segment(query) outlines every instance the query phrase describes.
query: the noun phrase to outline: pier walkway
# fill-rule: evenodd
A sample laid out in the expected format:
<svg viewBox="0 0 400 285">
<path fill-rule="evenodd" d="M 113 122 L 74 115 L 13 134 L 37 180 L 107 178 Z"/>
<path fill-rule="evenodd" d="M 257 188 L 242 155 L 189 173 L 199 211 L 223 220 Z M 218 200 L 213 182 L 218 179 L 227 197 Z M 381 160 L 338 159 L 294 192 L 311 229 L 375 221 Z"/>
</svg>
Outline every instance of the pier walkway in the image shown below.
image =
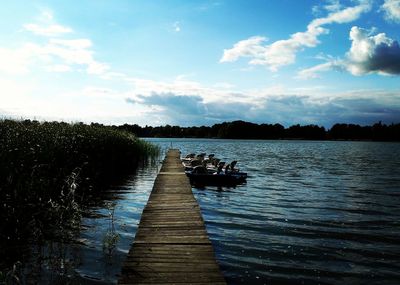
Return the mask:
<svg viewBox="0 0 400 285">
<path fill-rule="evenodd" d="M 122 269 L 122 275 L 118 284 L 226 284 L 215 259 L 214 252 L 206 231 L 199 207 L 192 193 L 189 181 L 185 174 L 180 159 L 180 151 L 173 149 L 168 151 L 159 174 L 156 179 L 147 204 L 144 209 L 135 239 Z"/>
</svg>

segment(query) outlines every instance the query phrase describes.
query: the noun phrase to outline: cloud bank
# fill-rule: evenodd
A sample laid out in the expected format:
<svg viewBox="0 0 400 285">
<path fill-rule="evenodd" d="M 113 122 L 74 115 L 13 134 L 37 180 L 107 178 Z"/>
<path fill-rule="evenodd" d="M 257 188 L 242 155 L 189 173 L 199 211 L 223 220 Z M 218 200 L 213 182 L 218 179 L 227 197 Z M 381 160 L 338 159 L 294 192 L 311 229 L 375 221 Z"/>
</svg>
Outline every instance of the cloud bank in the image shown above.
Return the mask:
<svg viewBox="0 0 400 285">
<path fill-rule="evenodd" d="M 157 111 L 153 116 L 151 112 L 146 114 L 149 120 L 156 120 L 162 117 L 163 124 L 175 124 L 186 126 L 212 124 L 225 121 L 242 120 L 260 123 L 279 123 L 289 126 L 295 124 L 317 124 L 329 127 L 336 122 L 371 124 L 380 121 L 388 123 L 400 121 L 400 94 L 384 92 L 366 92 L 362 90 L 358 92 L 319 96 L 303 94 L 263 94 L 258 102 L 249 102 L 233 103 L 228 101 L 208 102 L 198 95 L 190 95 L 176 94 L 172 92 L 152 92 L 151 94 L 141 95 L 126 98 L 127 104 L 149 106 Z M 249 95 L 244 93 L 240 95 L 245 97 Z"/>
</svg>

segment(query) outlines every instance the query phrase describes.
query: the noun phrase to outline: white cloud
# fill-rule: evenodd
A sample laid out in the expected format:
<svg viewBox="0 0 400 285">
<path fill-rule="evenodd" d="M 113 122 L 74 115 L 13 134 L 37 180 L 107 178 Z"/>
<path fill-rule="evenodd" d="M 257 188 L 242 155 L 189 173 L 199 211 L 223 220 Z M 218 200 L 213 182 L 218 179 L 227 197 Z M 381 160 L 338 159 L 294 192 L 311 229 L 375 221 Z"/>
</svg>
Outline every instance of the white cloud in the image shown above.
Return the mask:
<svg viewBox="0 0 400 285">
<path fill-rule="evenodd" d="M 157 81 L 140 78 L 128 78 L 127 81 L 132 84 L 132 88 L 128 97 L 135 102 L 140 103 L 146 102 L 148 96 L 149 97 L 155 98 L 154 94 L 173 94 L 185 98 L 188 96 L 195 96 L 197 101 L 199 101 L 203 104 L 210 105 L 227 104 L 232 105 L 236 104 L 250 106 L 255 109 L 261 108 L 267 99 L 284 94 L 291 93 L 283 85 L 276 85 L 261 89 L 241 91 L 233 91 L 233 85 L 226 83 L 216 83 L 211 86 L 205 86 L 195 81 L 177 79 L 170 81 Z"/>
<path fill-rule="evenodd" d="M 332 94 L 324 94 L 324 96 L 315 96 L 311 94 L 298 94 L 294 93 L 259 95 L 262 103 L 251 103 L 247 102 L 233 103 L 227 101 L 216 104 L 212 102 L 205 102 L 202 97 L 195 94 L 191 95 L 184 95 L 173 93 L 153 92 L 146 96 L 139 95 L 138 98 L 127 98 L 126 102 L 135 105 L 151 106 L 157 110 L 157 116 L 163 118 L 162 124 L 180 124 L 189 125 L 212 124 L 218 122 L 238 120 L 267 123 L 280 123 L 287 126 L 295 124 L 315 124 L 328 126 L 338 122 L 344 122 L 370 124 L 380 121 L 388 123 L 400 120 L 400 98 L 398 93 L 383 92 L 367 90 L 360 90 L 346 93 Z M 258 92 L 264 93 L 263 89 Z M 148 113 L 150 119 L 152 114 Z"/>
<path fill-rule="evenodd" d="M 350 39 L 352 42 L 351 48 L 346 54 L 344 59 L 327 59 L 326 62 L 300 71 L 298 75 L 299 77 L 304 79 L 311 78 L 316 78 L 320 72 L 332 70 L 348 71 L 353 75 L 361 75 L 375 73 L 385 75 L 400 75 L 400 47 L 399 42 L 388 37 L 383 33 L 372 35 L 372 31 L 353 26 L 350 32 Z"/>
<path fill-rule="evenodd" d="M 319 78 L 319 73 L 332 70 L 334 66 L 334 63 L 332 62 L 327 62 L 312 67 L 310 68 L 304 69 L 299 72 L 297 77 L 301 79 L 308 79 L 315 78 Z"/>
<path fill-rule="evenodd" d="M 72 68 L 70 66 L 61 64 L 57 64 L 55 65 L 51 65 L 46 67 L 46 71 L 51 72 L 57 72 L 59 73 L 72 71 Z"/>
<path fill-rule="evenodd" d="M 136 99 L 139 101 L 143 100 L 143 97 L 150 96 L 154 93 L 159 94 L 168 94 L 172 93 L 181 96 L 199 96 L 204 103 L 217 103 L 221 102 L 238 103 L 250 102 L 252 98 L 231 91 L 230 86 L 225 83 L 224 86 L 215 86 L 211 87 L 205 86 L 195 81 L 184 79 L 178 77 L 171 81 L 158 81 L 140 78 L 126 78 L 125 80 L 132 85 L 132 94 L 131 98 Z M 139 98 L 135 96 L 140 95 Z"/>
<path fill-rule="evenodd" d="M 358 5 L 351 7 L 347 7 L 341 10 L 336 11 L 331 13 L 326 17 L 314 19 L 308 26 L 308 30 L 313 30 L 313 28 L 318 28 L 323 25 L 335 23 L 339 24 L 352 22 L 360 17 L 362 13 L 368 12 L 371 8 L 371 0 L 358 0 Z"/>
<path fill-rule="evenodd" d="M 328 4 L 324 6 L 325 9 L 330 12 L 334 12 L 339 11 L 342 7 L 342 5 L 341 5 L 339 0 L 331 0 L 326 2 L 328 2 Z"/>
<path fill-rule="evenodd" d="M 93 57 L 93 51 L 89 48 L 93 45 L 89 39 L 76 39 L 74 40 L 50 40 L 49 44 L 42 48 L 42 52 L 47 55 L 51 55 L 60 59 L 67 64 L 71 65 L 81 65 L 86 66 L 86 70 L 88 74 L 102 74 L 109 69 L 109 65 L 96 61 Z"/>
<path fill-rule="evenodd" d="M 28 43 L 15 50 L 12 49 L 0 48 L 0 71 L 12 74 L 21 74 L 28 73 L 31 65 L 35 64 L 39 67 L 43 65 L 45 70 L 58 72 L 73 71 L 76 66 L 85 66 L 87 74 L 93 74 L 100 75 L 106 73 L 109 68 L 107 64 L 96 61 L 93 56 L 94 51 L 90 49 L 92 43 L 87 39 L 65 40 L 58 40 L 50 39 L 47 44 Z"/>
<path fill-rule="evenodd" d="M 235 61 L 241 57 L 256 57 L 261 54 L 265 51 L 265 47 L 260 44 L 268 39 L 264 38 L 266 37 L 256 36 L 248 39 L 237 42 L 232 49 L 225 49 L 222 57 L 219 62 L 231 62 Z"/>
<path fill-rule="evenodd" d="M 371 114 L 374 120 L 382 116 L 394 116 L 395 112 L 400 110 L 400 99 L 398 94 L 380 94 L 366 98 L 351 94 L 342 94 L 338 96 L 323 94 L 324 90 L 308 88 L 287 90 L 284 86 L 272 86 L 262 89 L 233 92 L 234 86 L 226 82 L 204 85 L 191 79 L 186 75 L 180 75 L 169 81 L 158 81 L 141 78 L 132 78 L 124 74 L 111 71 L 109 65 L 96 60 L 93 42 L 89 39 L 75 38 L 72 29 L 66 40 L 65 33 L 55 33 L 47 39 L 40 39 L 14 49 L 0 48 L 0 71 L 16 74 L 28 73 L 35 66 L 50 72 L 68 72 L 85 70 L 89 74 L 98 74 L 100 78 L 115 80 L 114 82 L 101 81 L 102 86 L 90 86 L 71 91 L 68 86 L 61 86 L 62 94 L 54 94 L 54 87 L 36 86 L 35 90 L 19 90 L 19 83 L 4 85 L 0 78 L 0 83 L 12 94 L 20 92 L 25 95 L 7 99 L 1 98 L 2 108 L 7 107 L 7 113 L 78 120 L 106 122 L 123 122 L 161 124 L 185 121 L 200 124 L 239 119 L 261 122 L 302 123 L 316 123 L 321 124 L 338 116 L 349 118 L 354 114 L 361 117 Z M 274 70 L 284 65 L 295 61 L 297 52 L 307 47 L 319 45 L 319 36 L 329 31 L 323 25 L 353 21 L 366 9 L 368 2 L 360 2 L 354 9 L 337 7 L 337 1 L 330 1 L 331 7 L 324 7 L 329 15 L 310 22 L 306 31 L 293 34 L 289 39 L 274 42 L 268 46 L 266 37 L 253 37 L 236 43 L 232 49 L 225 50 L 221 62 L 235 61 L 242 57 L 248 57 L 250 65 L 263 64 Z M 354 52 L 349 51 L 346 61 L 328 59 L 327 62 L 303 72 L 303 77 L 314 77 L 320 72 L 336 68 L 347 68 L 347 63 L 355 65 L 359 73 L 371 72 L 370 65 L 365 63 L 376 57 L 378 50 L 394 51 L 395 42 L 384 35 L 372 37 L 370 33 L 361 29 L 353 33 Z M 129 86 L 122 91 L 114 84 L 118 79 L 119 83 L 128 82 Z M 51 13 L 44 17 L 54 25 L 58 25 Z M 382 96 L 399 99 L 395 102 L 382 102 Z M 40 87 L 47 90 L 42 97 L 34 95 Z M 45 21 L 36 25 L 46 28 Z M 366 102 L 372 102 L 369 109 L 365 108 Z M 180 29 L 180 22 L 175 24 Z M 367 45 L 365 50 L 360 47 Z M 386 112 L 383 107 L 388 107 Z"/>
<path fill-rule="evenodd" d="M 62 35 L 71 33 L 74 31 L 70 27 L 64 26 L 54 22 L 54 17 L 52 11 L 48 9 L 45 9 L 41 11 L 36 23 L 29 23 L 22 26 L 27 31 L 34 33 L 32 34 L 48 37 L 62 36 Z"/>
<path fill-rule="evenodd" d="M 370 35 L 370 31 L 354 26 L 350 32 L 350 38 L 352 41 L 352 45 L 347 55 L 348 60 L 346 61 L 347 69 L 354 75 L 360 75 L 370 73 L 393 74 L 400 74 L 400 47 L 398 42 L 387 37 L 385 33 L 380 33 L 374 36 Z"/>
<path fill-rule="evenodd" d="M 174 31 L 176 32 L 180 32 L 181 30 L 181 26 L 179 21 L 176 21 L 173 25 Z"/>
<path fill-rule="evenodd" d="M 27 98 L 26 94 L 28 94 L 35 88 L 32 83 L 28 81 L 24 81 L 24 84 L 14 79 L 0 78 L 0 87 L 1 85 L 0 100 L 1 104 L 0 108 L 10 110 L 10 112 L 18 108 L 18 106 L 25 103 Z"/>
<path fill-rule="evenodd" d="M 5 92 L 0 94 L 2 104 L 0 112 L 4 114 L 31 118 L 82 121 L 89 122 L 94 121 L 106 123 L 132 123 L 158 125 L 172 124 L 189 125 L 211 124 L 224 121 L 240 120 L 268 123 L 281 123 L 285 125 L 313 123 L 328 126 L 335 122 L 372 123 L 381 120 L 388 123 L 400 120 L 400 97 L 398 92 L 379 92 L 368 90 L 337 94 L 324 93 L 323 87 L 301 88 L 289 90 L 282 86 L 271 86 L 267 88 L 255 90 L 248 90 L 238 93 L 218 87 L 209 88 L 197 82 L 184 80 L 175 80 L 168 82 L 164 82 L 135 78 L 129 78 L 132 86 L 121 91 L 112 87 L 91 85 L 77 90 L 66 90 L 53 96 L 48 96 L 50 91 L 45 89 L 42 97 L 32 96 L 38 88 L 28 90 L 26 85 L 22 86 L 17 82 L 11 83 L 0 79 L 0 85 L 6 88 L 14 96 L 7 96 Z M 211 94 L 214 100 L 207 98 Z"/>
<path fill-rule="evenodd" d="M 31 57 L 31 51 L 25 47 L 22 47 L 15 50 L 14 49 L 0 48 L 0 72 L 5 73 L 17 75 L 15 74 L 23 74 L 28 73 L 29 69 L 29 61 Z"/>
<path fill-rule="evenodd" d="M 319 15 L 326 11 L 329 12 L 335 12 L 343 8 L 339 0 L 326 0 L 326 4 L 324 5 L 317 5 L 312 7 L 312 11 L 315 16 Z"/>
<path fill-rule="evenodd" d="M 50 42 L 50 44 L 52 44 L 66 47 L 67 48 L 75 50 L 83 50 L 92 47 L 92 42 L 88 39 L 71 39 L 73 40 L 67 39 L 69 40 L 63 39 L 51 39 Z"/>
<path fill-rule="evenodd" d="M 36 80 L 19 80 L 18 78 L 8 79 L 0 78 L 0 85 L 3 89 L 0 93 L 0 116 L 19 118 L 33 118 L 41 120 L 57 120 L 70 121 L 99 122 L 108 124 L 113 123 L 121 124 L 128 122 L 145 124 L 148 117 L 148 112 L 151 116 L 151 108 L 147 106 L 133 106 L 126 103 L 125 98 L 131 94 L 127 91 L 119 91 L 114 89 L 103 87 L 89 86 L 75 89 L 68 86 L 61 86 L 58 92 L 54 92 L 53 86 L 49 88 Z"/>
<path fill-rule="evenodd" d="M 171 81 L 156 81 L 148 79 L 138 78 L 128 78 L 128 82 L 132 84 L 131 93 L 129 97 L 136 102 L 145 102 L 147 97 L 154 97 L 154 94 L 173 94 L 182 98 L 195 96 L 197 100 L 205 104 L 244 104 L 256 107 L 268 97 L 283 93 L 287 91 L 283 86 L 271 86 L 267 88 L 252 90 L 248 90 L 245 92 L 232 91 L 233 84 L 218 82 L 211 86 L 212 87 L 205 86 L 195 81 L 177 78 Z"/>
<path fill-rule="evenodd" d="M 382 4 L 381 8 L 385 13 L 385 15 L 386 19 L 397 22 L 400 22 L 400 0 L 385 0 L 383 6 Z"/>
<path fill-rule="evenodd" d="M 113 89 L 101 87 L 89 86 L 83 89 L 81 93 L 82 95 L 92 97 L 100 97 L 113 98 L 117 98 L 116 93 Z"/>
<path fill-rule="evenodd" d="M 308 24 L 306 32 L 298 32 L 291 35 L 289 39 L 281 40 L 275 42 L 269 45 L 261 45 L 265 41 L 264 37 L 257 36 L 237 42 L 231 49 L 225 49 L 220 62 L 236 61 L 241 57 L 247 57 L 251 58 L 248 64 L 255 65 L 263 65 L 269 68 L 271 71 L 275 71 L 282 66 L 291 64 L 295 62 L 297 53 L 307 47 L 315 47 L 320 43 L 318 37 L 330 31 L 322 26 L 334 23 L 338 24 L 351 22 L 359 18 L 361 14 L 370 10 L 371 4 L 369 0 L 359 0 L 357 5 L 353 7 L 348 7 L 341 10 L 336 10 L 332 8 L 334 11 L 330 13 L 325 17 L 315 19 Z"/>
<path fill-rule="evenodd" d="M 177 96 L 187 97 L 195 96 L 199 100 L 205 104 L 217 105 L 220 104 L 227 104 L 232 105 L 236 104 L 250 106 L 255 109 L 263 108 L 265 102 L 273 98 L 279 98 L 288 96 L 284 94 L 304 94 L 309 95 L 311 89 L 312 93 L 316 93 L 315 98 L 319 96 L 325 97 L 320 93 L 322 86 L 314 86 L 306 88 L 288 89 L 283 85 L 278 84 L 259 89 L 250 89 L 239 91 L 232 84 L 224 82 L 218 82 L 210 86 L 206 86 L 195 81 L 183 80 L 177 79 L 170 81 L 158 81 L 140 78 L 128 78 L 126 79 L 131 85 L 131 89 L 128 98 L 140 103 L 145 101 L 146 97 L 151 97 L 155 94 L 173 94 Z M 314 92 L 317 87 L 318 92 Z"/>
<path fill-rule="evenodd" d="M 49 72 L 64 72 L 78 70 L 84 68 L 88 74 L 103 75 L 111 68 L 107 64 L 97 61 L 94 57 L 93 45 L 90 39 L 65 39 L 61 37 L 65 34 L 74 32 L 70 28 L 62 26 L 55 22 L 53 14 L 50 10 L 44 10 L 37 19 L 38 23 L 25 24 L 24 28 L 34 34 L 48 37 L 47 44 L 31 42 L 26 43 L 16 49 L 6 48 L 0 48 L 0 72 L 12 74 L 22 74 L 29 73 L 33 65 Z"/>
<path fill-rule="evenodd" d="M 234 87 L 235 89 L 235 85 L 227 82 L 218 82 L 212 85 L 213 88 L 216 88 L 228 90 L 232 90 Z"/>
<path fill-rule="evenodd" d="M 47 25 L 45 26 L 37 24 L 32 23 L 30 24 L 25 24 L 24 26 L 25 30 L 26 30 L 33 33 L 37 35 L 46 36 L 46 37 L 64 35 L 62 34 L 72 33 L 73 31 L 71 28 L 56 24 Z"/>
<path fill-rule="evenodd" d="M 174 21 L 176 22 L 172 22 L 168 23 L 165 27 L 166 28 L 164 29 L 170 33 L 180 33 L 182 30 L 182 22 L 178 21 Z"/>
</svg>

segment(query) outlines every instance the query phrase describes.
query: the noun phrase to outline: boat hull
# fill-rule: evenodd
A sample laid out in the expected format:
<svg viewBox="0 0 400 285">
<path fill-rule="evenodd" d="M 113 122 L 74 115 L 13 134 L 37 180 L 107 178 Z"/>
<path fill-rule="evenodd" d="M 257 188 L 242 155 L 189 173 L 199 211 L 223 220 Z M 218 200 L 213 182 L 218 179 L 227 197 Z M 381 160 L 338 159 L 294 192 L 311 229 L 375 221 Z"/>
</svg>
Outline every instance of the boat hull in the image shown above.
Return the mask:
<svg viewBox="0 0 400 285">
<path fill-rule="evenodd" d="M 203 186 L 234 186 L 245 183 L 246 181 L 247 176 L 245 173 L 231 174 L 195 174 L 190 172 L 186 172 L 186 173 L 189 178 L 192 185 Z"/>
</svg>

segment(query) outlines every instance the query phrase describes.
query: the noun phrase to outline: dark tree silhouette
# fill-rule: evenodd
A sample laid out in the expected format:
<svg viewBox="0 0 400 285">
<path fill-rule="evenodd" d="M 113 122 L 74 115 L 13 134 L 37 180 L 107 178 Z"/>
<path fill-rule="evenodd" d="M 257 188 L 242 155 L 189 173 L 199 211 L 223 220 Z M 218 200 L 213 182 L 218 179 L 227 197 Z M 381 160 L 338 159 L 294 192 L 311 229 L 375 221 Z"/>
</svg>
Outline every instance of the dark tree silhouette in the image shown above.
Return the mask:
<svg viewBox="0 0 400 285">
<path fill-rule="evenodd" d="M 386 141 L 400 141 L 400 124 L 396 124 L 386 125 L 379 122 L 371 126 L 362 126 L 354 124 L 335 124 L 330 130 L 326 130 L 323 126 L 313 125 L 308 125 L 302 126 L 298 124 L 286 128 L 279 124 L 256 124 L 239 120 L 237 121 L 219 123 L 212 126 L 201 126 L 183 127 L 166 125 L 154 127 L 150 126 L 141 127 L 137 125 L 130 125 L 126 124 L 116 127 L 130 132 L 140 137 L 173 137 L 180 138 L 184 137 L 191 138 L 212 138 L 235 139 L 291 139 L 314 140 L 323 140 L 327 139 L 334 140 L 363 140 Z"/>
</svg>

